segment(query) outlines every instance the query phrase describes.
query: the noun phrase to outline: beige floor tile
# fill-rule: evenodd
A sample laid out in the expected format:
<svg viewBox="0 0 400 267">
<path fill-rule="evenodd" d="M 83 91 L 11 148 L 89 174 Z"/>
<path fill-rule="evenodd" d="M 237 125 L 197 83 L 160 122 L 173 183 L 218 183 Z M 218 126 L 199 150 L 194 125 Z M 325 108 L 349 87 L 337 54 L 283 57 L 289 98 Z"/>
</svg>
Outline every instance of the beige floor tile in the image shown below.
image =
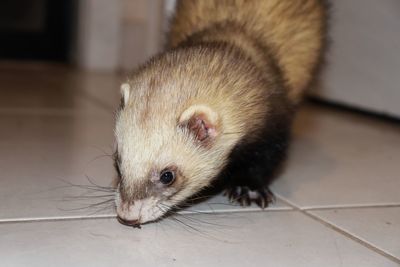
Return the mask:
<svg viewBox="0 0 400 267">
<path fill-rule="evenodd" d="M 400 207 L 380 207 L 378 208 L 360 208 L 308 211 L 311 213 L 328 222 L 345 231 L 391 255 L 400 259 Z"/>
<path fill-rule="evenodd" d="M 384 267 L 399 265 L 297 212 L 256 212 L 254 213 L 232 213 L 216 215 L 195 215 L 188 217 L 178 217 L 186 226 L 171 219 L 156 223 L 145 225 L 140 229 L 134 229 L 118 224 L 115 219 L 97 219 L 70 221 L 0 224 L 0 255 L 2 259 L 2 266 L 99 266 L 247 266 L 302 267 L 363 266 Z"/>
<path fill-rule="evenodd" d="M 0 184 L 0 219 L 31 218 L 73 215 L 92 213 L 96 209 L 84 210 L 74 210 L 86 206 L 89 199 L 77 198 L 81 193 L 87 196 L 90 192 L 70 186 L 69 183 L 80 184 L 89 184 L 86 175 L 98 183 L 104 185 L 109 185 L 114 175 L 111 158 L 104 154 L 111 154 L 113 149 L 113 117 L 98 108 L 96 115 L 81 114 L 69 115 L 30 115 L 24 114 L 12 115 L 0 113 L 0 123 L 2 127 L 0 134 L 0 149 L 1 153 L 0 162 L 1 175 Z M 71 201 L 69 196 L 75 196 Z"/>
<path fill-rule="evenodd" d="M 400 195 L 398 191 L 400 187 L 399 171 L 400 147 L 400 124 L 388 123 L 347 112 L 343 112 L 319 106 L 306 106 L 301 111 L 295 123 L 293 141 L 287 165 L 280 177 L 273 186 L 274 191 L 284 198 L 301 208 L 370 205 L 400 204 Z"/>
<path fill-rule="evenodd" d="M 93 104 L 114 111 L 118 105 L 119 101 L 119 87 L 123 79 L 120 75 L 109 73 L 97 73 L 83 72 L 63 65 L 55 64 L 0 64 L 0 112 L 3 110 L 15 110 L 19 109 L 31 111 L 33 109 L 45 110 L 49 111 L 58 110 L 62 110 L 66 111 L 87 109 L 88 105 Z"/>
</svg>

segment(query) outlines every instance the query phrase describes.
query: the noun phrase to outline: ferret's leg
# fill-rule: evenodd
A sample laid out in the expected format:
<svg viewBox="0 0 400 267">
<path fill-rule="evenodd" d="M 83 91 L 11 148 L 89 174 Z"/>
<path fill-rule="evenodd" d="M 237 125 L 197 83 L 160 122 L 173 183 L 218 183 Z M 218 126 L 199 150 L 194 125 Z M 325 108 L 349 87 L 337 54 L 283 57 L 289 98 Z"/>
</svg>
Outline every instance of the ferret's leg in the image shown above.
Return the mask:
<svg viewBox="0 0 400 267">
<path fill-rule="evenodd" d="M 225 173 L 226 185 L 226 194 L 231 201 L 238 201 L 242 206 L 247 206 L 254 202 L 263 209 L 270 203 L 274 201 L 274 194 L 267 188 L 275 177 L 285 158 L 289 136 L 288 132 L 279 132 L 281 134 L 267 135 L 265 140 L 241 146 L 236 148 L 231 155 L 231 161 Z"/>
</svg>

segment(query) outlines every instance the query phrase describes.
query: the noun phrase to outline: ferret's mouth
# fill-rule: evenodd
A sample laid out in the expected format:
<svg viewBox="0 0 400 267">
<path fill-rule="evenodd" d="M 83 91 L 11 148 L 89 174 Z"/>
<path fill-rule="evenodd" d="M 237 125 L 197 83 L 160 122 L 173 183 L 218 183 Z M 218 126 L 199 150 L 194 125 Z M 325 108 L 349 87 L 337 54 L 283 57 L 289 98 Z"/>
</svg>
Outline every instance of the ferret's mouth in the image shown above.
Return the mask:
<svg viewBox="0 0 400 267">
<path fill-rule="evenodd" d="M 118 216 L 117 217 L 118 222 L 122 224 L 128 226 L 132 226 L 130 227 L 141 229 L 141 225 L 139 221 L 140 220 L 126 220 Z"/>
</svg>

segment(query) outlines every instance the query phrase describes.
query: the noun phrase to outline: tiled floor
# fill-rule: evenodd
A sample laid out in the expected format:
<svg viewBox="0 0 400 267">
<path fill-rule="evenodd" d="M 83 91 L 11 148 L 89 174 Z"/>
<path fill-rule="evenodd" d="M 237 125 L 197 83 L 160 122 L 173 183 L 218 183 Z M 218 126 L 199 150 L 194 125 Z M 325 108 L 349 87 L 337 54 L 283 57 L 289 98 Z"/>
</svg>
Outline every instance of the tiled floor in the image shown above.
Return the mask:
<svg viewBox="0 0 400 267">
<path fill-rule="evenodd" d="M 400 125 L 315 105 L 306 105 L 301 111 L 296 121 L 290 156 L 285 170 L 272 187 L 278 198 L 277 203 L 263 212 L 256 207 L 244 208 L 231 205 L 220 195 L 176 215 L 156 223 L 145 225 L 139 230 L 120 225 L 115 219 L 109 192 L 97 192 L 91 183 L 109 186 L 114 175 L 110 155 L 113 149 L 113 111 L 118 102 L 118 85 L 124 79 L 108 74 L 85 74 L 62 67 L 36 64 L 27 66 L 14 65 L 0 66 L 0 266 L 286 266 L 350 266 L 400 266 Z"/>
</svg>

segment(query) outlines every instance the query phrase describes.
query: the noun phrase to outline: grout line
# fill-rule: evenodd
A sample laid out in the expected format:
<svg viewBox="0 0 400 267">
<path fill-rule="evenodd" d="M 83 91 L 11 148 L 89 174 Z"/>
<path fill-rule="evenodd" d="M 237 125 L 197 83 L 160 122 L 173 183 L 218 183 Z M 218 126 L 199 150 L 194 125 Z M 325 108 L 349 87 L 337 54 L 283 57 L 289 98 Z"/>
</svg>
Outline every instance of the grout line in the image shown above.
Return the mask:
<svg viewBox="0 0 400 267">
<path fill-rule="evenodd" d="M 0 108 L 0 115 L 25 115 L 38 116 L 36 115 L 43 116 L 68 116 L 77 114 L 81 114 L 84 110 L 85 109 L 73 108 L 54 108 L 50 107 L 46 108 L 40 107 L 36 108 L 34 107 L 30 108 L 22 107 L 18 107 L 16 108 Z"/>
<path fill-rule="evenodd" d="M 59 217 L 52 217 L 30 218 L 26 218 L 4 219 L 0 219 L 0 224 L 23 223 L 45 222 L 58 221 L 67 221 L 80 220 L 101 219 L 116 218 L 115 214 L 108 214 L 104 215 L 100 215 L 88 216 L 83 215 L 79 216 Z M 202 215 L 220 214 L 239 213 L 262 212 L 278 212 L 293 211 L 293 209 L 289 207 L 282 207 L 280 208 L 275 208 L 263 210 L 247 209 L 239 210 L 235 209 L 229 210 L 228 209 L 224 210 L 213 210 L 215 211 L 209 210 L 209 211 L 185 210 L 178 212 L 178 214 L 185 215 Z"/>
<path fill-rule="evenodd" d="M 293 204 L 289 201 L 288 201 L 283 198 L 281 198 L 282 201 L 293 208 L 293 210 L 297 211 L 310 218 L 337 232 L 350 239 L 356 242 L 370 250 L 371 250 L 392 261 L 398 264 L 400 264 L 400 259 L 395 257 L 392 255 L 378 248 L 372 244 L 359 238 L 344 230 L 327 221 L 326 221 L 319 217 L 308 212 L 308 210 L 302 209 Z"/>
<path fill-rule="evenodd" d="M 277 197 L 288 205 L 296 207 L 296 209 L 303 211 L 331 210 L 336 209 L 356 209 L 377 208 L 385 208 L 400 207 L 400 203 L 396 202 L 391 203 L 373 204 L 359 204 L 341 205 L 319 206 L 300 207 L 288 199 L 280 195 L 281 194 L 274 193 Z"/>
<path fill-rule="evenodd" d="M 227 209 L 220 209 L 218 210 L 210 208 L 209 210 L 196 210 L 184 209 L 178 212 L 178 214 L 186 215 L 209 214 L 218 214 L 239 213 L 262 212 L 277 212 L 294 211 L 294 209 L 290 206 L 277 207 L 273 207 L 273 206 L 263 210 L 260 208 L 253 208 L 255 207 L 245 208 L 241 209 L 241 206 L 237 206 L 237 208 Z M 61 221 L 80 220 L 97 219 L 116 218 L 116 214 L 106 214 L 104 215 L 95 215 L 91 216 L 85 215 L 72 216 L 58 217 L 50 217 L 28 218 L 1 219 L 0 220 L 0 224 L 19 223 L 43 222 L 52 221 Z M 284 201 L 278 197 L 276 198 L 282 201 Z"/>
<path fill-rule="evenodd" d="M 7 116 L 11 115 L 15 116 L 38 116 L 59 117 L 82 116 L 82 115 L 95 116 L 103 116 L 107 113 L 113 116 L 112 112 L 110 110 L 106 110 L 102 107 L 100 107 L 94 104 L 90 103 L 91 107 L 86 107 L 88 108 L 83 107 L 69 108 L 0 108 L 0 116 Z M 99 114 L 99 112 L 106 112 L 103 114 Z"/>
<path fill-rule="evenodd" d="M 25 218 L 5 219 L 1 219 L 0 222 L 0 226 L 1 224 L 22 223 L 27 223 L 42 222 L 63 221 L 83 220 L 98 219 L 116 218 L 116 215 L 106 215 L 86 216 L 82 215 L 82 216 L 59 217 L 52 217 L 32 218 Z"/>
<path fill-rule="evenodd" d="M 400 259 L 380 249 L 367 241 L 360 238 L 348 232 L 321 218 L 313 214 L 306 212 L 305 213 L 306 215 L 315 220 L 332 229 L 351 239 L 356 242 L 381 255 L 398 264 L 400 264 Z"/>
<path fill-rule="evenodd" d="M 256 209 L 250 208 L 241 210 L 237 209 L 231 209 L 233 210 L 225 209 L 220 210 L 200 211 L 195 211 L 197 210 L 189 211 L 182 211 L 177 213 L 180 214 L 184 214 L 182 215 L 193 214 L 218 214 L 237 213 L 241 213 L 260 212 L 276 212 L 289 211 L 293 211 L 293 209 L 288 207 L 283 207 L 281 208 L 274 208 L 262 210 L 263 209 Z"/>
<path fill-rule="evenodd" d="M 348 209 L 358 209 L 377 208 L 387 208 L 400 207 L 400 204 L 396 204 L 395 203 L 391 204 L 372 204 L 358 205 L 338 206 L 332 205 L 334 206 L 316 207 L 311 207 L 299 208 L 300 210 L 307 211 L 329 210 L 333 210 L 333 209 L 337 210 Z"/>
<path fill-rule="evenodd" d="M 239 213 L 262 212 L 274 212 L 291 211 L 295 210 L 289 205 L 287 206 L 277 207 L 271 206 L 263 210 L 263 209 L 256 207 L 241 208 L 238 204 L 235 208 L 229 209 L 214 209 L 209 206 L 209 210 L 197 210 L 183 209 L 178 212 L 178 214 L 187 215 L 206 214 L 218 214 Z M 41 222 L 54 221 L 59 221 L 82 220 L 95 219 L 116 218 L 116 214 L 105 214 L 103 215 L 83 215 L 59 217 L 49 217 L 27 218 L 20 218 L 4 219 L 0 219 L 0 224 L 23 223 Z M 276 198 L 281 201 L 286 202 L 278 196 Z M 210 206 L 212 204 L 217 205 L 221 203 L 209 203 Z M 223 205 L 227 203 L 223 203 Z"/>
</svg>

